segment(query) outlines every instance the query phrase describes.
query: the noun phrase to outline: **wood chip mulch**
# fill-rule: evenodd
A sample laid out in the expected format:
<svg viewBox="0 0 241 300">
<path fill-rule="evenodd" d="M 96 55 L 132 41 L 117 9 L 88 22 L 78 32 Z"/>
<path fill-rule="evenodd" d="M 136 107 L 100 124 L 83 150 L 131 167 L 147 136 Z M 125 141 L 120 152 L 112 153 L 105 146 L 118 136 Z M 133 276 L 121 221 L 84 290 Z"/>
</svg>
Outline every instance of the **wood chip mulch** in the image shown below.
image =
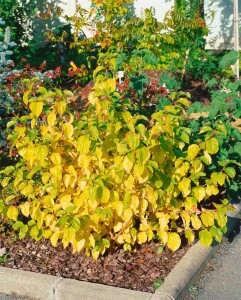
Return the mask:
<svg viewBox="0 0 241 300">
<path fill-rule="evenodd" d="M 126 253 L 123 249 L 119 249 L 112 253 L 108 253 L 96 261 L 92 258 L 80 253 L 72 254 L 70 246 L 64 249 L 60 243 L 56 248 L 52 247 L 49 241 L 44 239 L 40 241 L 36 242 L 29 238 L 27 239 L 13 241 L 9 236 L 0 235 L 0 248 L 6 248 L 8 254 L 6 262 L 1 262 L 0 266 L 53 275 L 84 281 L 95 282 L 118 287 L 154 293 L 153 283 L 160 279 L 164 279 L 188 250 L 188 245 L 173 253 L 173 252 L 166 248 L 161 254 L 156 253 L 161 244 L 153 242 L 141 245 L 134 253 Z"/>
</svg>

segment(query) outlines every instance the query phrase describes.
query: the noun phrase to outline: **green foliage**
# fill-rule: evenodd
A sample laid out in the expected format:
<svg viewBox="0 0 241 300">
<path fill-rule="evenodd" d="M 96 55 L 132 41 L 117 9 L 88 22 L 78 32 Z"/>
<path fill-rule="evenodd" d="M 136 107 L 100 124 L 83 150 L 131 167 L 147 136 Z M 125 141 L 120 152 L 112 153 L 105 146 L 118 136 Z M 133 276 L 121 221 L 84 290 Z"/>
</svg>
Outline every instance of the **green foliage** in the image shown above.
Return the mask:
<svg viewBox="0 0 241 300">
<path fill-rule="evenodd" d="M 212 197 L 218 195 L 223 186 L 230 183 L 236 174 L 231 166 L 222 161 L 223 167 L 219 170 L 212 170 L 211 167 L 219 156 L 223 155 L 221 145 L 227 134 L 225 124 L 210 133 L 204 125 L 200 129 L 200 139 L 193 140 L 193 129 L 187 128 L 188 120 L 187 109 L 189 105 L 188 94 L 174 93 L 170 95 L 171 104 L 156 112 L 148 119 L 143 115 L 115 109 L 121 96 L 116 90 L 116 80 L 111 78 L 106 78 L 100 67 L 95 72 L 95 84 L 89 96 L 90 108 L 78 118 L 68 110 L 68 93 L 58 90 L 50 91 L 40 86 L 35 95 L 30 96 L 31 86 L 24 94 L 23 101 L 28 111 L 26 115 L 14 118 L 7 126 L 12 129 L 8 137 L 11 144 L 10 155 L 15 150 L 20 157 L 19 162 L 2 170 L 0 209 L 3 219 L 12 220 L 14 229 L 19 231 L 20 239 L 29 235 L 38 241 L 43 237 L 50 239 L 54 247 L 60 239 L 66 248 L 70 243 L 75 251 L 85 251 L 96 259 L 108 249 L 120 243 L 127 252 L 137 244 L 141 244 L 154 239 L 160 239 L 162 243 L 174 251 L 180 247 L 181 243 L 180 235 L 184 234 L 190 244 L 194 241 L 196 231 L 200 231 L 200 238 L 204 245 L 209 245 L 213 239 L 220 241 L 221 235 L 226 231 L 227 213 L 230 208 L 227 200 L 212 202 Z M 204 204 L 213 203 L 211 209 Z"/>
<path fill-rule="evenodd" d="M 215 79 L 211 79 L 207 84 L 208 87 L 212 87 L 218 85 L 220 89 L 212 89 L 212 100 L 210 106 L 202 107 L 199 103 L 194 103 L 189 109 L 189 114 L 194 113 L 195 119 L 190 122 L 190 127 L 193 133 L 191 136 L 191 140 L 195 142 L 208 136 L 216 135 L 220 146 L 220 150 L 212 161 L 209 167 L 209 173 L 214 172 L 212 176 L 217 182 L 223 183 L 223 190 L 231 202 L 236 202 L 240 200 L 239 194 L 240 190 L 240 181 L 241 177 L 240 170 L 240 156 L 241 134 L 238 125 L 238 120 L 241 116 L 241 110 L 239 92 L 241 81 L 239 80 L 232 82 L 226 79 L 222 79 L 220 83 Z M 229 181 L 223 182 L 224 176 L 223 174 L 228 174 L 229 178 Z"/>
</svg>

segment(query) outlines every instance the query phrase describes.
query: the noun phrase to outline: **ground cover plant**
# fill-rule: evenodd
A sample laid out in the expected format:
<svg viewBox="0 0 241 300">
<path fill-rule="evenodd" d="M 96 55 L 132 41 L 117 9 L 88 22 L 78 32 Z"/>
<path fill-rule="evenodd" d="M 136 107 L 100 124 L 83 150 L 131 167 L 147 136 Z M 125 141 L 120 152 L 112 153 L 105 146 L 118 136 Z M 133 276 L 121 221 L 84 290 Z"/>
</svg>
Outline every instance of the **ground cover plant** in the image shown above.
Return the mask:
<svg viewBox="0 0 241 300">
<path fill-rule="evenodd" d="M 46 70 L 47 61 L 38 68 L 27 66 L 23 69 L 4 72 L 2 90 L 10 100 L 9 105 L 2 96 L 0 104 L 8 114 L 9 122 L 1 126 L 5 135 L 4 142 L 9 146 L 8 166 L 0 171 L 1 187 L 0 202 L 1 228 L 13 228 L 20 239 L 28 241 L 30 237 L 42 243 L 49 239 L 53 247 L 62 246 L 73 252 L 83 252 L 97 260 L 110 253 L 118 251 L 124 255 L 149 246 L 160 254 L 165 247 L 175 252 L 185 241 L 191 245 L 197 237 L 207 247 L 215 240 L 219 242 L 226 231 L 227 211 L 233 209 L 231 201 L 239 201 L 238 194 L 240 187 L 240 157 L 241 133 L 232 125 L 240 116 L 240 81 L 229 77 L 222 78 L 239 56 L 236 52 L 231 52 L 220 60 L 206 52 L 201 45 L 206 28 L 201 16 L 185 11 L 171 11 L 164 23 L 156 21 L 153 10 L 146 10 L 141 18 L 134 18 L 127 14 L 126 5 L 131 5 L 132 1 L 121 1 L 119 6 L 113 1 L 103 2 L 102 6 L 95 1 L 96 36 L 80 41 L 78 31 L 74 36 L 72 42 L 68 47 L 74 47 L 82 54 L 80 62 L 70 62 L 67 75 L 62 76 L 61 68 L 57 67 L 52 71 Z M 204 106 L 188 92 L 182 90 L 193 78 L 201 80 L 210 97 L 210 106 Z M 79 18 L 70 18 L 79 32 L 88 20 L 86 11 L 78 7 Z M 87 91 L 85 110 L 73 101 Z M 150 78 L 150 69 L 160 72 L 157 78 Z M 117 72 L 124 69 L 124 78 L 118 78 Z M 66 89 L 73 83 L 78 89 L 71 91 Z M 188 27 L 181 22 L 184 18 L 188 18 Z M 82 90 L 82 86 L 91 79 L 90 83 Z M 123 34 L 129 27 L 130 35 Z M 94 60 L 92 53 L 98 54 Z M 153 246 L 157 240 L 159 247 Z"/>
</svg>

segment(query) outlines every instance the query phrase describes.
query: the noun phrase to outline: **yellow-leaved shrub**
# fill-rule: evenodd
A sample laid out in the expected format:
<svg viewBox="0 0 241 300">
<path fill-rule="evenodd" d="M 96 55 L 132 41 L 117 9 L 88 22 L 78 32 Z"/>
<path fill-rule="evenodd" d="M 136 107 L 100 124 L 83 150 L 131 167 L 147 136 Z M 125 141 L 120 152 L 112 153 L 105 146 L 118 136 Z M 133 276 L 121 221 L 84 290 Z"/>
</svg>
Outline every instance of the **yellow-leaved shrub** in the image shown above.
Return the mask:
<svg viewBox="0 0 241 300">
<path fill-rule="evenodd" d="M 115 109 L 115 104 L 121 96 L 116 90 L 116 80 L 97 77 L 95 85 L 89 96 L 90 108 L 78 117 L 69 112 L 66 94 L 59 91 L 51 92 L 52 102 L 46 90 L 38 91 L 42 96 L 29 98 L 25 93 L 24 100 L 29 109 L 29 114 L 14 120 L 9 124 L 13 129 L 8 138 L 11 143 L 11 152 L 14 148 L 20 157 L 19 162 L 2 170 L 4 178 L 1 182 L 2 192 L 0 203 L 0 211 L 5 219 L 13 220 L 13 228 L 19 230 L 20 239 L 28 235 L 38 240 L 44 237 L 50 240 L 54 247 L 61 240 L 65 248 L 71 243 L 74 251 L 84 251 L 96 259 L 108 249 L 116 244 L 122 244 L 125 250 L 131 250 L 135 245 L 158 239 L 175 252 L 181 244 L 180 234 L 184 234 L 190 244 L 194 241 L 196 231 L 200 231 L 200 239 L 206 245 L 210 245 L 213 239 L 220 241 L 222 234 L 226 229 L 228 201 L 215 205 L 212 209 L 201 207 L 210 197 L 219 193 L 219 188 L 228 178 L 227 174 L 220 172 L 210 176 L 205 173 L 212 161 L 212 156 L 219 152 L 219 144 L 214 134 L 207 136 L 205 140 L 197 140 L 198 144 L 190 144 L 190 129 L 185 126 L 187 119 L 188 94 L 176 94 L 171 96 L 175 101 L 175 105 L 170 105 L 152 115 L 150 121 L 144 115 L 133 115 L 129 112 Z"/>
</svg>

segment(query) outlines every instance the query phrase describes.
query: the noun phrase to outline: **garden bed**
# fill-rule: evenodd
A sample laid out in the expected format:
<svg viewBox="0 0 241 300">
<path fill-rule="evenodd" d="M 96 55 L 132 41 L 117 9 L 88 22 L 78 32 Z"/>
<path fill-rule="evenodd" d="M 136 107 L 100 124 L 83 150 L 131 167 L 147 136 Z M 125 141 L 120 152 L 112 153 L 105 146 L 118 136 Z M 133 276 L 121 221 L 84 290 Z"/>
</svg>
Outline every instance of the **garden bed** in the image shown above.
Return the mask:
<svg viewBox="0 0 241 300">
<path fill-rule="evenodd" d="M 61 276 L 65 278 L 94 282 L 119 287 L 153 293 L 158 286 L 158 283 L 166 277 L 190 247 L 186 245 L 174 253 L 167 248 L 160 254 L 158 254 L 158 248 L 162 245 L 153 242 L 146 244 L 140 245 L 136 252 L 132 253 L 126 253 L 123 249 L 119 249 L 112 253 L 105 255 L 96 261 L 91 257 L 78 253 L 72 254 L 70 246 L 64 250 L 60 242 L 56 248 L 52 247 L 49 241 L 44 239 L 38 242 L 31 239 L 15 240 L 13 241 L 11 237 L 6 237 L 2 235 L 0 238 L 0 248 L 6 248 L 7 254 L 5 254 L 6 260 L 2 258 L 1 266 L 52 275 Z"/>
</svg>

